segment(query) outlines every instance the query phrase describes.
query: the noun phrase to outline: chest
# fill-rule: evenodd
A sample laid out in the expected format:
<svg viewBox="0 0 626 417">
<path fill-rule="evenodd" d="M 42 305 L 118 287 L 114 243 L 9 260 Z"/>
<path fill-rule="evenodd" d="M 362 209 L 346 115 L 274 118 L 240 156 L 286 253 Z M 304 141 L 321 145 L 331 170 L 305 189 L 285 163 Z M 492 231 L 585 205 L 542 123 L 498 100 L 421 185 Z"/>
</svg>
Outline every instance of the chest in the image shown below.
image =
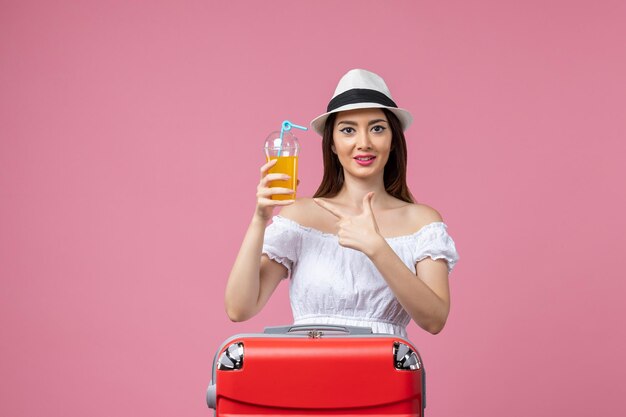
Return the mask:
<svg viewBox="0 0 626 417">
<path fill-rule="evenodd" d="M 385 210 L 387 211 L 374 212 L 375 219 L 380 232 L 384 238 L 388 238 L 409 235 L 416 231 L 412 220 L 401 210 Z M 324 233 L 335 235 L 338 233 L 340 220 L 331 215 L 326 216 L 319 216 L 315 218 L 308 219 L 307 226 L 311 227 Z M 352 215 L 358 215 L 357 212 Z"/>
</svg>

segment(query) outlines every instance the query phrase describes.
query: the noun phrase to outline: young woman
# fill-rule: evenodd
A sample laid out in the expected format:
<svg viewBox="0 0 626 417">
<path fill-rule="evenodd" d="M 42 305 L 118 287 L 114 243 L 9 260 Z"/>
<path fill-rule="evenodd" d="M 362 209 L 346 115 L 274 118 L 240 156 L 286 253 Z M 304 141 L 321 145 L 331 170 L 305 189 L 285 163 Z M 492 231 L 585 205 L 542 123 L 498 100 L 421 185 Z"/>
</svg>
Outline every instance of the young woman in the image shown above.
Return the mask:
<svg viewBox="0 0 626 417">
<path fill-rule="evenodd" d="M 341 79 L 325 113 L 312 121 L 312 128 L 322 135 L 324 170 L 323 180 L 313 198 L 299 198 L 295 200 L 272 200 L 271 195 L 291 193 L 288 189 L 268 186 L 269 182 L 286 178 L 281 174 L 267 174 L 276 161 L 262 165 L 255 212 L 228 280 L 225 300 L 227 315 L 234 321 L 246 320 L 260 311 L 282 279 L 290 277 L 290 298 L 295 324 L 333 324 L 371 327 L 374 332 L 406 335 L 406 327 L 411 319 L 426 331 L 436 334 L 444 327 L 450 307 L 448 276 L 458 259 L 455 246 L 439 213 L 431 207 L 415 203 L 406 183 L 407 154 L 404 131 L 412 121 L 411 114 L 395 105 L 383 79 L 366 70 L 351 70 Z M 276 206 L 282 206 L 280 214 L 267 226 Z"/>
</svg>

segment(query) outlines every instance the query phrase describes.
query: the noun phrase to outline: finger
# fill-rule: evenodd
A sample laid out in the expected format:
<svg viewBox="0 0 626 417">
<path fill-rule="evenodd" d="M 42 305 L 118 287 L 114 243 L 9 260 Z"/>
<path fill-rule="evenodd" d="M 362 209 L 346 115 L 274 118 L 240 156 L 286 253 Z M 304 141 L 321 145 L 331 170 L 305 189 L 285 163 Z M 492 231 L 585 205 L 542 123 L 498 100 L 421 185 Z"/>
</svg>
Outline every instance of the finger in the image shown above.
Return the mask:
<svg viewBox="0 0 626 417">
<path fill-rule="evenodd" d="M 285 195 L 294 194 L 294 190 L 289 188 L 281 187 L 259 187 L 257 191 L 257 198 L 270 198 L 274 195 Z"/>
<path fill-rule="evenodd" d="M 270 194 L 293 194 L 294 192 L 294 190 L 290 188 L 280 187 L 269 187 L 268 189 L 270 190 Z"/>
<path fill-rule="evenodd" d="M 343 216 L 338 212 L 329 204 L 323 200 L 314 197 L 313 201 L 319 206 L 330 213 L 331 214 L 339 219 L 343 219 Z"/>
<path fill-rule="evenodd" d="M 265 207 L 274 206 L 284 206 L 289 205 L 294 203 L 295 201 L 294 199 L 284 200 L 275 200 L 268 198 L 262 198 L 258 200 L 260 205 Z"/>
<path fill-rule="evenodd" d="M 289 199 L 291 200 L 271 200 L 276 202 L 275 204 L 278 206 L 284 206 L 289 205 L 294 203 L 296 201 L 293 199 Z"/>
<path fill-rule="evenodd" d="M 276 164 L 278 160 L 276 159 L 272 159 L 274 160 L 271 160 L 266 163 L 260 168 L 261 176 L 265 176 L 271 167 L 275 165 Z"/>
<path fill-rule="evenodd" d="M 261 178 L 261 183 L 263 186 L 267 186 L 269 182 L 276 181 L 288 181 L 292 178 L 290 176 L 285 174 L 279 173 L 270 173 L 272 174 L 267 174 Z"/>
</svg>

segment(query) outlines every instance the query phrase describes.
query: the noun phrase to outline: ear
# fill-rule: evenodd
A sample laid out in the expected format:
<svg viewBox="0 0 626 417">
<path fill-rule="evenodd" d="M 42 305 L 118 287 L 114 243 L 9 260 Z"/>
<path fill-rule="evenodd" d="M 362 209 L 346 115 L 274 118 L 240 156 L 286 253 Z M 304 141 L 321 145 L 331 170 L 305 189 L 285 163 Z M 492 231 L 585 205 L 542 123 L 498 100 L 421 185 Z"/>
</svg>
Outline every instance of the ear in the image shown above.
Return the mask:
<svg viewBox="0 0 626 417">
<path fill-rule="evenodd" d="M 335 154 L 337 153 L 334 144 L 332 144 L 331 147 L 332 152 Z"/>
</svg>

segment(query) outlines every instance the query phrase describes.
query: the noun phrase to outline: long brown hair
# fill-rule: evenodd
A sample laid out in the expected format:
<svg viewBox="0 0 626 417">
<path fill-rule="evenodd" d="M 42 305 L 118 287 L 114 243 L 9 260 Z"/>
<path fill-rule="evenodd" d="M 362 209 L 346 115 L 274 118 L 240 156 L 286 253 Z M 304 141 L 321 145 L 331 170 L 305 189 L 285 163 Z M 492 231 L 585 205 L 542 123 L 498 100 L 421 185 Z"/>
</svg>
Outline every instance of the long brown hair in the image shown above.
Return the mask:
<svg viewBox="0 0 626 417">
<path fill-rule="evenodd" d="M 392 140 L 389 158 L 385 166 L 383 178 L 385 190 L 392 196 L 408 203 L 415 203 L 414 199 L 406 183 L 407 150 L 405 137 L 400 123 L 397 117 L 389 110 L 381 108 L 387 118 L 392 134 Z M 334 125 L 337 113 L 333 113 L 326 119 L 322 141 L 323 162 L 324 170 L 322 181 L 313 197 L 334 197 L 339 193 L 344 183 L 344 172 L 337 156 L 332 150 Z"/>
</svg>

